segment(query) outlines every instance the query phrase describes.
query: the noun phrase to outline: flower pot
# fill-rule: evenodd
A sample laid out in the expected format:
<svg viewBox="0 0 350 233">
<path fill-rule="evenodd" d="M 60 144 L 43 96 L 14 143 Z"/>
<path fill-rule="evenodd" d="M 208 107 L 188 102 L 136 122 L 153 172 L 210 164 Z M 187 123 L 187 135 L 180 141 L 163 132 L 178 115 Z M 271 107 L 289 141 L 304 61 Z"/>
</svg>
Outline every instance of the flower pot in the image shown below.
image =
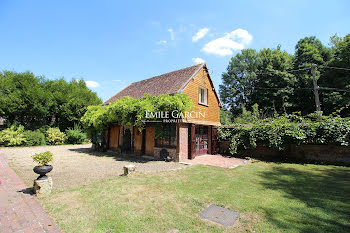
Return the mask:
<svg viewBox="0 0 350 233">
<path fill-rule="evenodd" d="M 43 180 L 49 178 L 45 175 L 48 173 L 53 169 L 53 166 L 49 165 L 45 165 L 47 166 L 35 166 L 33 169 L 34 172 L 40 175 L 39 176 L 37 179 L 38 180 Z"/>
</svg>

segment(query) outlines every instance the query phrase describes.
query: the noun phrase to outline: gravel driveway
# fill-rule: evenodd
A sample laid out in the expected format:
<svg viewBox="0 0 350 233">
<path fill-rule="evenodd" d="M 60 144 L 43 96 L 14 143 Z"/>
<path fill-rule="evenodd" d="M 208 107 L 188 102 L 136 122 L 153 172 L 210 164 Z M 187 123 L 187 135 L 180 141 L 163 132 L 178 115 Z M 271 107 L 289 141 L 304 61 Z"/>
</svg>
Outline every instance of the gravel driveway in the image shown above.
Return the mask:
<svg viewBox="0 0 350 233">
<path fill-rule="evenodd" d="M 135 164 L 138 172 L 156 172 L 174 170 L 187 166 L 173 162 L 149 161 L 138 157 L 130 156 L 123 156 L 113 152 L 97 152 L 90 149 L 92 144 L 85 144 L 83 145 L 44 146 L 35 147 L 0 148 L 0 154 L 8 163 L 28 186 L 32 188 L 33 181 L 38 175 L 34 173 L 32 169 L 37 164 L 32 161 L 31 156 L 36 153 L 47 151 L 51 151 L 54 156 L 54 160 L 51 164 L 55 167 L 48 175 L 53 178 L 54 185 L 54 189 L 61 190 L 82 185 L 101 179 L 105 179 L 121 175 L 123 172 L 123 166 L 129 164 Z"/>
</svg>

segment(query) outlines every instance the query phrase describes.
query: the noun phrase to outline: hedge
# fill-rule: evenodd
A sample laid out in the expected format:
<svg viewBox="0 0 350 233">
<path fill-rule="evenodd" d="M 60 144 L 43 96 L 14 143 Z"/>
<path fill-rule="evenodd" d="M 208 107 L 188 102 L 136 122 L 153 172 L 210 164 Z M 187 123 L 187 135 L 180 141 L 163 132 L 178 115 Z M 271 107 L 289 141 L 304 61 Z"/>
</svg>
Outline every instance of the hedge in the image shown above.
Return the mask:
<svg viewBox="0 0 350 233">
<path fill-rule="evenodd" d="M 256 147 L 257 143 L 280 150 L 286 149 L 287 145 L 293 144 L 297 145 L 306 144 L 333 144 L 345 146 L 350 146 L 350 118 L 342 118 L 336 115 L 326 116 L 321 116 L 315 113 L 303 117 L 298 114 L 290 114 L 256 121 L 255 123 L 247 125 L 235 124 L 229 127 L 223 127 L 219 129 L 219 141 L 227 140 L 230 141 L 230 154 L 236 154 L 238 149 L 251 149 Z"/>
</svg>

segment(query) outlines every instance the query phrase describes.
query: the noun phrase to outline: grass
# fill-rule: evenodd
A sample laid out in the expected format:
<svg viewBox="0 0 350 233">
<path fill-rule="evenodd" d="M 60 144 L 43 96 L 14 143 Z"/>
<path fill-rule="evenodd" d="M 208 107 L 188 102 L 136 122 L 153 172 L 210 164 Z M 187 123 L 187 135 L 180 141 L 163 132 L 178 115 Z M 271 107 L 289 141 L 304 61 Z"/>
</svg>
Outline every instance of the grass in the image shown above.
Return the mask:
<svg viewBox="0 0 350 233">
<path fill-rule="evenodd" d="M 181 232 L 280 232 L 350 232 L 350 168 L 337 166 L 286 164 L 258 162 L 232 169 L 225 169 L 203 166 L 196 166 L 180 170 L 155 174 L 136 174 L 129 177 L 119 177 L 68 190 L 57 192 L 46 198 L 40 200 L 48 212 L 57 222 L 64 232 L 167 232 L 173 229 L 177 229 Z M 223 227 L 200 219 L 199 213 L 212 203 L 241 212 L 239 220 L 232 229 Z"/>
</svg>

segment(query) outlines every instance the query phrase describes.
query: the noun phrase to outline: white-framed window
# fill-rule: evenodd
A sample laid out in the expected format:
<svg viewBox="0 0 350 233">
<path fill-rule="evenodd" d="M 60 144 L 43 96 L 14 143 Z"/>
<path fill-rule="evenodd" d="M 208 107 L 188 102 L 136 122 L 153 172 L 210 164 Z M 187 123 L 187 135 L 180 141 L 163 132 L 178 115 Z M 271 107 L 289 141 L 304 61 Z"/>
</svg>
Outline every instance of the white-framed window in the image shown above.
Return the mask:
<svg viewBox="0 0 350 233">
<path fill-rule="evenodd" d="M 207 105 L 207 92 L 208 92 L 206 88 L 199 87 L 199 104 Z"/>
</svg>

